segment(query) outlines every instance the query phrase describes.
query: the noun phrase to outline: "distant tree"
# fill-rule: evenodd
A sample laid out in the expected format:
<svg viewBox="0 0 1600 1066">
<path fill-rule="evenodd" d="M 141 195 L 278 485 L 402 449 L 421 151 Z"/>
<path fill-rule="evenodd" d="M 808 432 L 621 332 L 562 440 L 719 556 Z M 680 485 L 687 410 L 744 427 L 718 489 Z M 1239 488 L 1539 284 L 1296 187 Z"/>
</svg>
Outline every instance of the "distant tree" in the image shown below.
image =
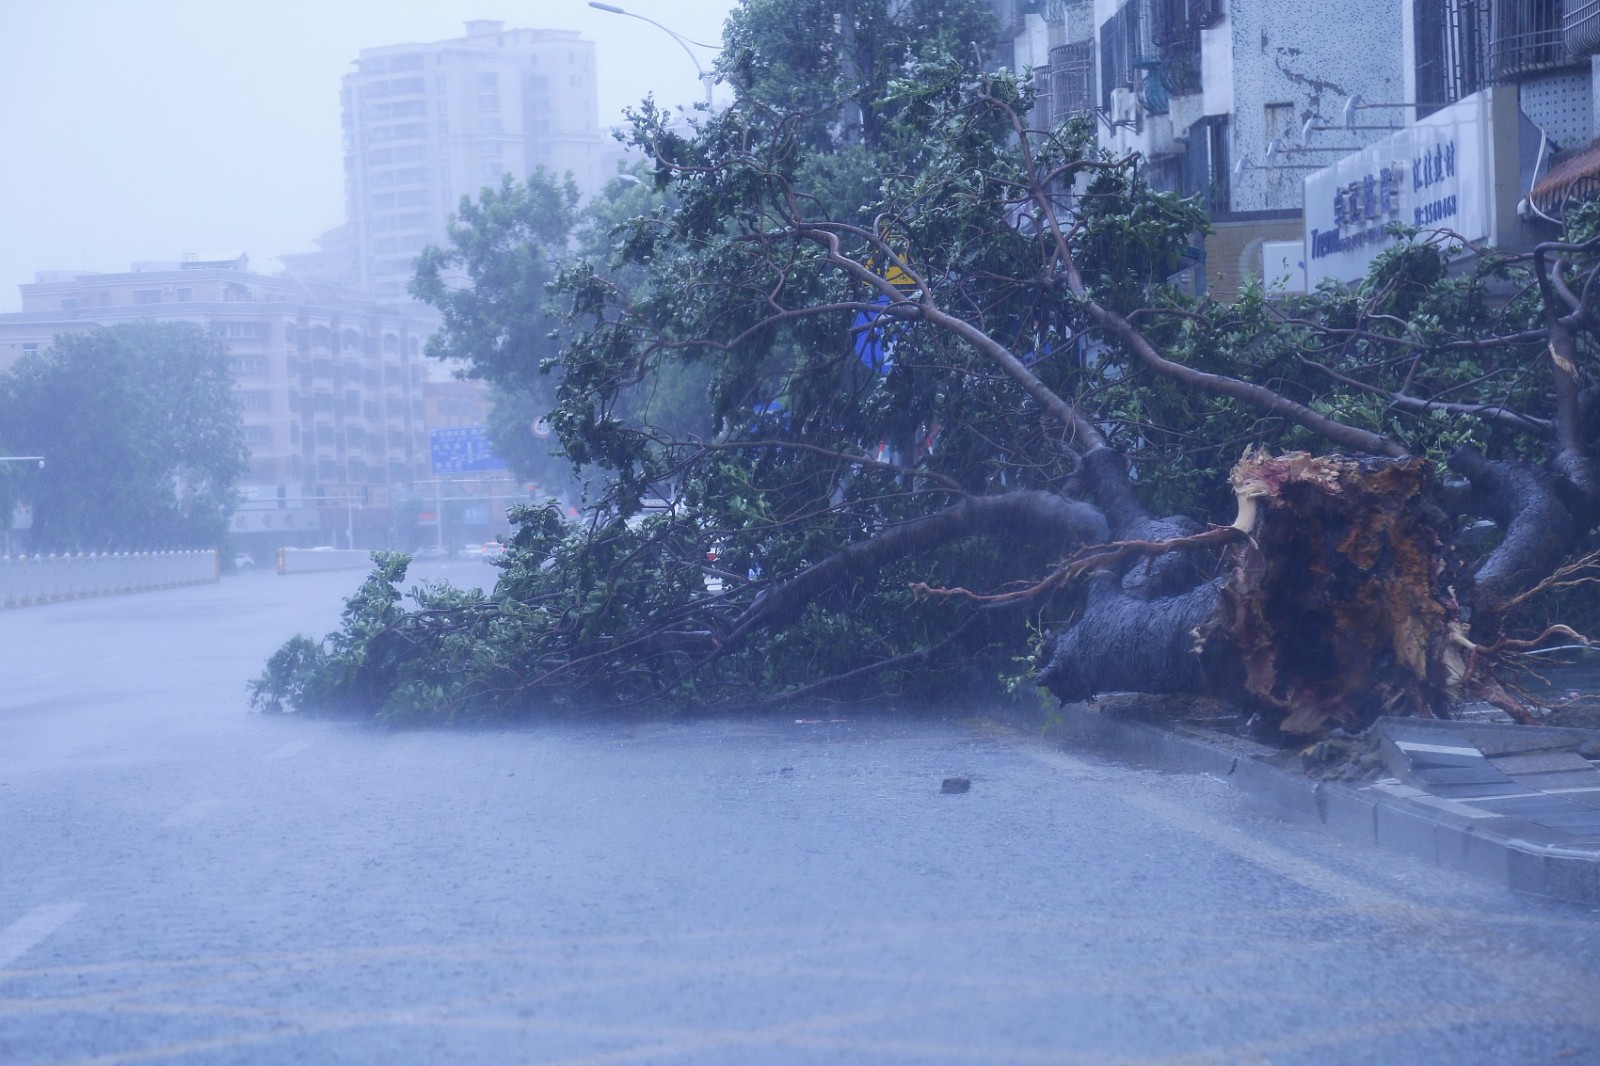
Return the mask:
<svg viewBox="0 0 1600 1066">
<path fill-rule="evenodd" d="M 23 357 L 0 380 L 0 420 L 9 450 L 46 456 L 46 467 L 12 474 L 13 492 L 34 505 L 33 548 L 43 551 L 149 550 L 220 546 L 235 504 L 234 489 L 249 460 L 225 344 L 194 325 L 139 322 L 60 336 L 51 350 Z"/>
<path fill-rule="evenodd" d="M 450 229 L 448 246 L 428 248 L 420 258 L 412 293 L 439 310 L 445 326 L 429 343 L 429 355 L 455 364 L 463 376 L 488 381 L 492 387 L 488 431 L 496 450 L 517 478 L 538 483 L 556 496 L 577 490 L 572 463 L 560 455 L 560 441 L 536 434 L 534 426 L 556 408 L 561 381 L 562 317 L 548 290 L 571 262 L 584 261 L 619 290 L 643 299 L 647 274 L 618 255 L 617 234 L 642 219 L 663 214 L 665 197 L 650 186 L 643 167 L 610 181 L 600 194 L 579 211 L 575 186 L 538 169 L 522 183 L 508 176 L 498 188 L 486 188 L 476 200 L 464 197 Z M 709 429 L 709 369 L 655 368 L 618 393 L 617 408 L 624 417 L 666 425 L 674 432 L 705 432 Z"/>
</svg>

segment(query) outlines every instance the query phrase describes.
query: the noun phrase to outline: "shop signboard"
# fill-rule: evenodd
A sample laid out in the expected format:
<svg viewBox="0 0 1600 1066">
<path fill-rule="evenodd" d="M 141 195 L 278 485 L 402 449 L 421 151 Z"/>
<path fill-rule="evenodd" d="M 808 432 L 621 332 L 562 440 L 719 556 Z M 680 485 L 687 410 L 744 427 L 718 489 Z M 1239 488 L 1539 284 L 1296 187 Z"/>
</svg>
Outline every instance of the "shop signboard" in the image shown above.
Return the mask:
<svg viewBox="0 0 1600 1066">
<path fill-rule="evenodd" d="M 1308 285 L 1313 288 L 1325 278 L 1349 283 L 1364 277 L 1377 253 L 1399 242 L 1387 229 L 1396 222 L 1427 232 L 1445 230 L 1473 242 L 1492 237 L 1493 197 L 1490 89 L 1456 102 L 1305 178 L 1305 265 Z"/>
</svg>

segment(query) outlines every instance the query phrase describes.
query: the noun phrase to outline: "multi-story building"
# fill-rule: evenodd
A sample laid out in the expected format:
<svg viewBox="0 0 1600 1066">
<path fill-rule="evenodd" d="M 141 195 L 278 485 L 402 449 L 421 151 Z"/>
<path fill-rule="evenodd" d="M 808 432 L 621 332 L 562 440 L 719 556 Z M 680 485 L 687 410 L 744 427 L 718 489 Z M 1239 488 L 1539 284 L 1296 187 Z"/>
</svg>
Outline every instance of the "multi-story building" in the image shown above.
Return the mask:
<svg viewBox="0 0 1600 1066">
<path fill-rule="evenodd" d="M 523 179 L 539 166 L 558 178 L 569 173 L 585 195 L 599 188 L 602 139 L 599 127 L 594 45 L 573 31 L 505 28 L 499 20 L 468 21 L 464 37 L 423 44 L 402 44 L 363 50 L 342 87 L 347 213 L 358 283 L 386 303 L 403 302 L 417 252 L 427 245 L 446 243 L 446 222 L 462 200 L 500 182 L 505 173 Z"/>
<path fill-rule="evenodd" d="M 1434 200 L 1452 204 L 1473 196 L 1473 238 L 1517 248 L 1538 234 L 1516 211 L 1556 158 L 1584 147 L 1595 135 L 1595 83 L 1584 35 L 1600 37 L 1594 3 L 1556 0 L 1326 0 L 1315 5 L 1247 0 L 994 0 L 1007 42 L 999 61 L 1034 72 L 1037 126 L 1080 114 L 1093 117 L 1101 145 L 1115 153 L 1140 152 L 1153 186 L 1199 199 L 1215 228 L 1190 275 L 1196 287 L 1231 296 L 1246 278 L 1288 263 L 1291 287 L 1324 277 L 1347 279 L 1363 260 L 1321 273 L 1312 252 L 1356 244 L 1370 251 L 1387 221 L 1441 223 Z M 1474 174 L 1443 173 L 1446 147 L 1474 145 Z M 1352 183 L 1360 186 L 1360 217 L 1350 211 Z"/>
<path fill-rule="evenodd" d="M 245 255 L 236 253 L 172 263 L 138 263 L 127 273 L 83 274 L 48 271 L 21 288 L 23 311 L 0 315 L 0 370 L 28 351 L 47 349 L 58 334 L 138 319 L 194 323 L 225 339 L 230 347 L 252 463 L 231 528 L 239 548 L 264 555 L 276 546 L 346 545 L 408 549 L 414 545 L 398 543 L 390 501 L 409 486 L 430 476 L 422 391 L 425 326 L 412 316 L 378 306 L 370 295 L 352 289 L 251 273 Z"/>
</svg>

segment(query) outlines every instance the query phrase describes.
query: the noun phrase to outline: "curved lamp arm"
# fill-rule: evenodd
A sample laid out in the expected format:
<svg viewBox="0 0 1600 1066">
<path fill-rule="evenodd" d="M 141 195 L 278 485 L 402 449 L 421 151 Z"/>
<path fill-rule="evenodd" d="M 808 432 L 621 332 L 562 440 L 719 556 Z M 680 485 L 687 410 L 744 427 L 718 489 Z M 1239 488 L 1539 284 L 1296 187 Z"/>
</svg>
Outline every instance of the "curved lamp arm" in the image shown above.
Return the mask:
<svg viewBox="0 0 1600 1066">
<path fill-rule="evenodd" d="M 706 97 L 705 102 L 709 110 L 712 102 L 712 84 L 713 76 L 707 73 L 689 47 L 692 44 L 702 48 L 713 48 L 713 46 L 688 39 L 653 19 L 598 0 L 589 0 L 588 7 L 605 12 L 632 17 L 651 24 L 666 33 L 676 41 L 693 63 L 699 78 L 705 86 Z"/>
</svg>

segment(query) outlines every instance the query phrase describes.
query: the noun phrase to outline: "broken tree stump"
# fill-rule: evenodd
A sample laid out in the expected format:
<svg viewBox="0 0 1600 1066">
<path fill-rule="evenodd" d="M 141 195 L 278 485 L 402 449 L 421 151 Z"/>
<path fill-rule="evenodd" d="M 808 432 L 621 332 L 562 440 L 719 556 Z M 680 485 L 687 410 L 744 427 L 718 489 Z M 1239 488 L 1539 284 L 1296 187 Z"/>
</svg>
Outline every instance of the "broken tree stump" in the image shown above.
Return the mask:
<svg viewBox="0 0 1600 1066">
<path fill-rule="evenodd" d="M 1432 471 L 1424 460 L 1247 454 L 1230 475 L 1240 508 L 1235 527 L 1247 535 L 1224 549 L 1214 579 L 1191 590 L 1155 599 L 1136 598 L 1111 574 L 1091 579 L 1084 609 L 1048 646 L 1039 682 L 1065 702 L 1112 691 L 1207 694 L 1231 699 L 1259 713 L 1288 737 L 1317 737 L 1336 726 L 1356 732 L 1380 715 L 1446 716 L 1463 689 L 1477 684 L 1458 593 L 1470 587 L 1471 577 L 1453 550 L 1449 518 L 1431 501 Z"/>
</svg>

